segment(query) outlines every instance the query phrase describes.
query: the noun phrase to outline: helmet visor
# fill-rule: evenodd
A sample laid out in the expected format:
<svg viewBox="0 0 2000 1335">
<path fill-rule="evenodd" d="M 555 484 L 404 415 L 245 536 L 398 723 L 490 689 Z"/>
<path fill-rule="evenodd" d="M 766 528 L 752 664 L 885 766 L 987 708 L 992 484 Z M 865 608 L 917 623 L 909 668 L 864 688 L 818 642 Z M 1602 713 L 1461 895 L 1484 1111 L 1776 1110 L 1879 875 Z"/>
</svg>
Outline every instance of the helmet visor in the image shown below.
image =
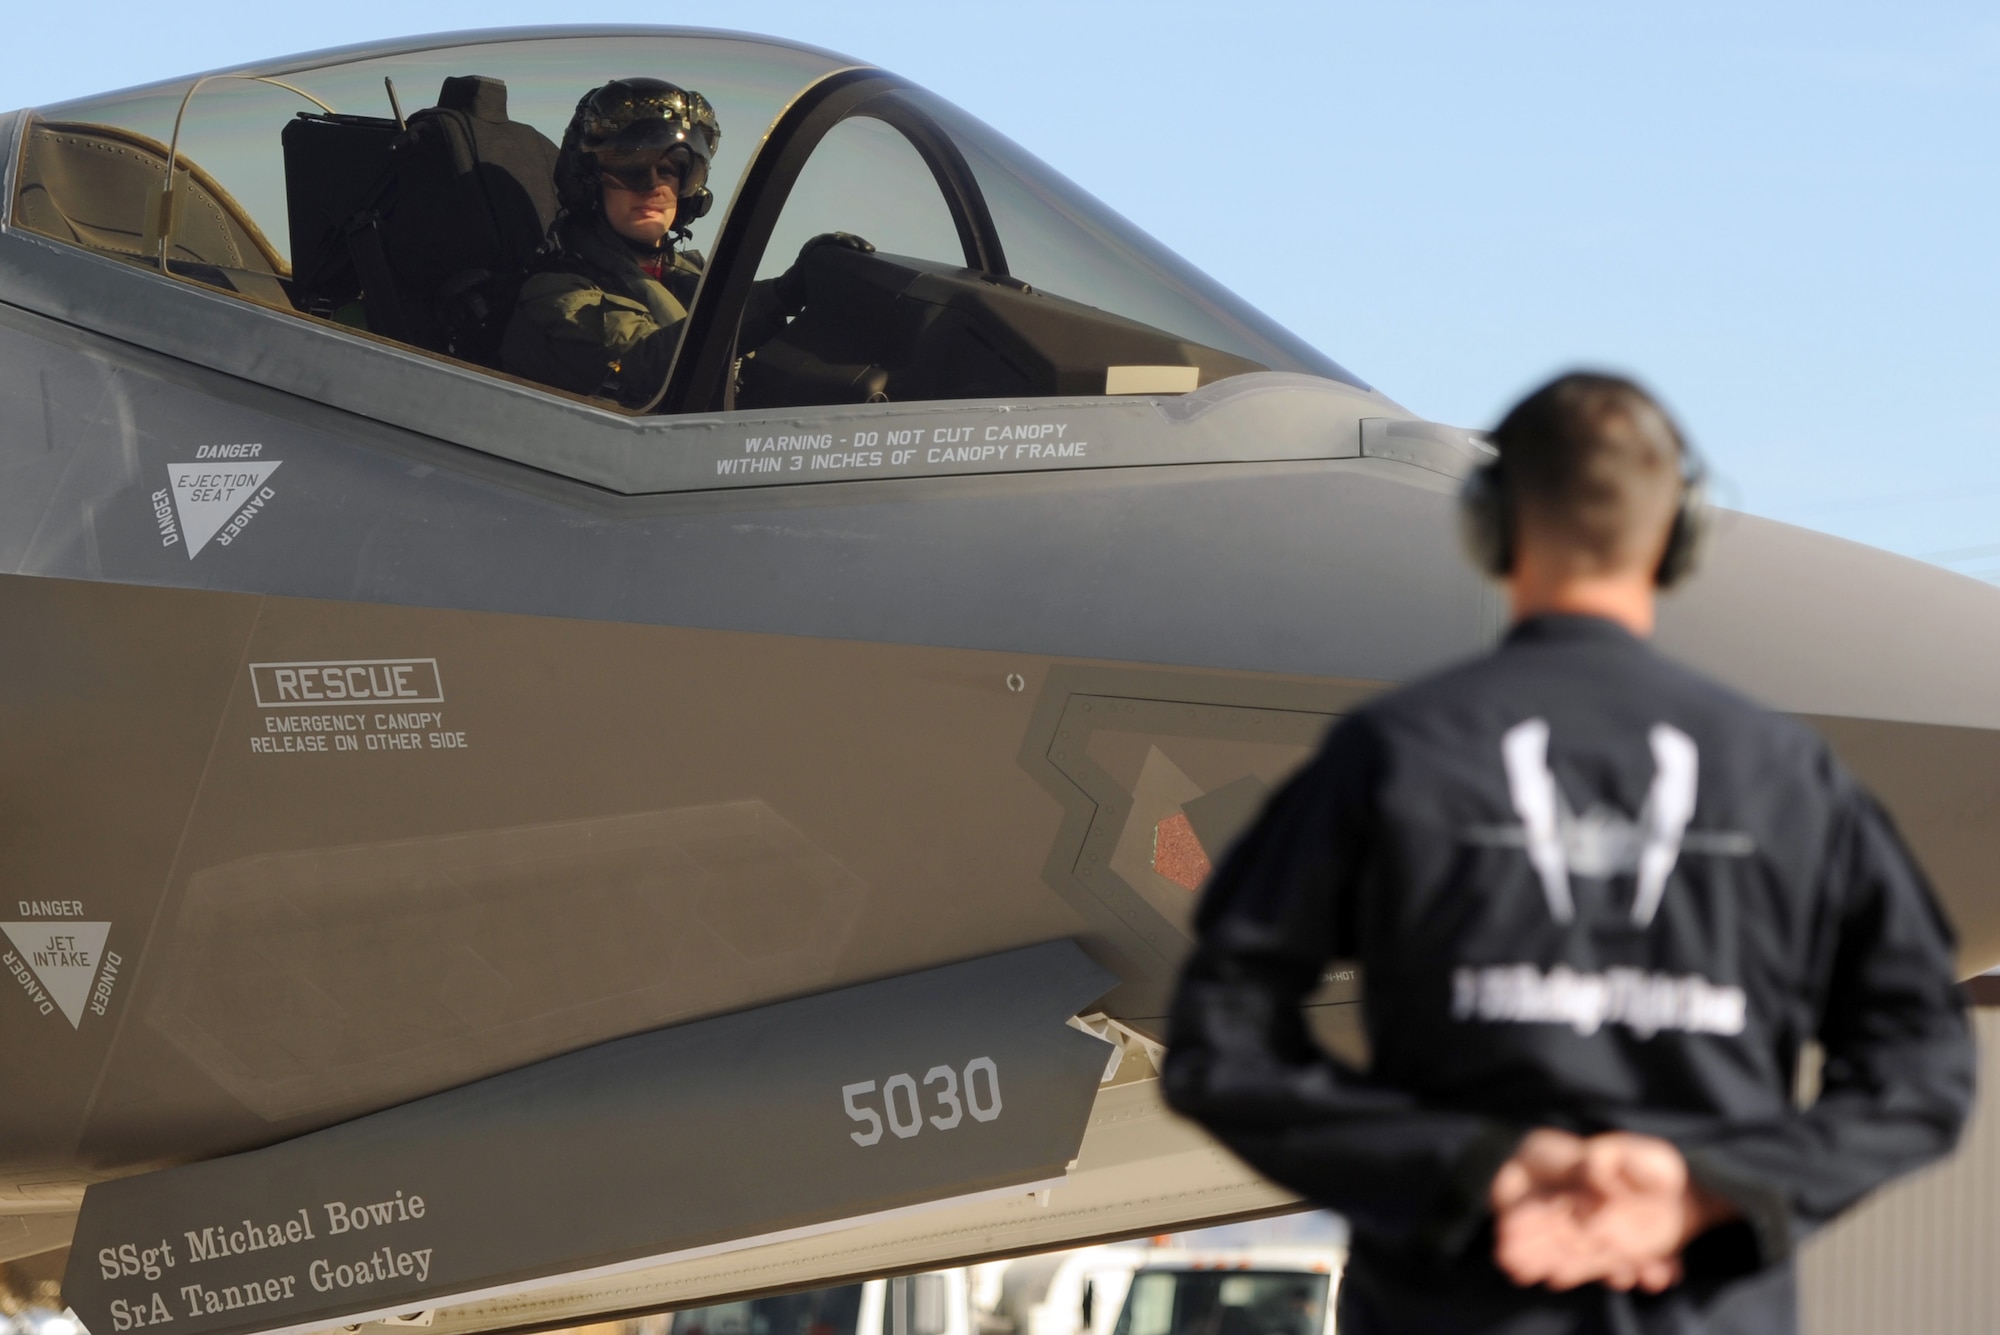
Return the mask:
<svg viewBox="0 0 2000 1335">
<path fill-rule="evenodd" d="M 707 162 L 683 143 L 665 149 L 631 150 L 624 148 L 600 151 L 596 156 L 598 170 L 606 180 L 623 189 L 639 192 L 650 192 L 663 183 L 673 184 L 678 196 L 687 196 L 701 189 L 707 178 Z"/>
</svg>

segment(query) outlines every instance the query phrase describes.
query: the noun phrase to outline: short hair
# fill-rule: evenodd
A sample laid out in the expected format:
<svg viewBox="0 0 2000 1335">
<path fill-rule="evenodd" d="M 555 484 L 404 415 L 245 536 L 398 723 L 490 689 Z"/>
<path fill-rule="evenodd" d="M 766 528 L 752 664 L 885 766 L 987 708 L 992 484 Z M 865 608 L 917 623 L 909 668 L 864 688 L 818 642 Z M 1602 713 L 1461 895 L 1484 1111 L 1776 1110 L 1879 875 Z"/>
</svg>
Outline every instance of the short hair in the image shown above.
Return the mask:
<svg viewBox="0 0 2000 1335">
<path fill-rule="evenodd" d="M 1582 370 L 1561 375 L 1519 401 L 1490 435 L 1497 450 L 1515 533 L 1529 526 L 1572 546 L 1585 565 L 1600 570 L 1615 570 L 1657 560 L 1686 484 L 1686 446 L 1672 419 L 1652 395 L 1627 377 Z"/>
</svg>

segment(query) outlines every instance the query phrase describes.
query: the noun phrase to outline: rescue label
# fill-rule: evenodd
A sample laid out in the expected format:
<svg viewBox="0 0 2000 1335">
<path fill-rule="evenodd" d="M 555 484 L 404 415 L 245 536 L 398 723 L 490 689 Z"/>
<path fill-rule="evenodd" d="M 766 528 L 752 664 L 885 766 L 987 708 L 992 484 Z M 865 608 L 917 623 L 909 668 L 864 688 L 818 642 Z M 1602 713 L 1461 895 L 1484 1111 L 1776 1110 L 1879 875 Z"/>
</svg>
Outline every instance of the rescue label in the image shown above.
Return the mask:
<svg viewBox="0 0 2000 1335">
<path fill-rule="evenodd" d="M 468 733 L 441 709 L 412 707 L 441 705 L 445 699 L 435 658 L 251 664 L 253 687 L 259 707 L 273 712 L 262 715 L 262 727 L 248 738 L 249 750 L 260 755 L 321 755 L 346 752 L 468 751 Z"/>
<path fill-rule="evenodd" d="M 250 664 L 255 701 L 264 709 L 320 707 L 342 703 L 406 706 L 444 702 L 438 665 L 434 658 L 415 659 L 272 663 Z"/>
</svg>

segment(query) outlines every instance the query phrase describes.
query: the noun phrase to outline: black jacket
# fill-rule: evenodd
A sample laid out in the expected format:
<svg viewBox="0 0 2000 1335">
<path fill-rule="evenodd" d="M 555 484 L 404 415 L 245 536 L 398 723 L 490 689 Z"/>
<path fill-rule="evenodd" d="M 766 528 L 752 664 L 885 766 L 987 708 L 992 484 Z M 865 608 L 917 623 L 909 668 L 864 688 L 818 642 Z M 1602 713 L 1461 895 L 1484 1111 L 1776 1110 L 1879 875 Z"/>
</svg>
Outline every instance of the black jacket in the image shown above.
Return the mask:
<svg viewBox="0 0 2000 1335">
<path fill-rule="evenodd" d="M 1317 757 L 1280 791 L 1212 878 L 1197 916 L 1198 941 L 1174 1003 L 1166 1095 L 1271 1179 L 1347 1216 L 1355 1234 L 1342 1299 L 1343 1335 L 1430 1330 L 1786 1330 L 1795 1322 L 1790 1260 L 1798 1240 L 1881 1183 L 1950 1149 L 1972 1101 L 1975 1062 L 1953 969 L 1953 935 L 1888 817 L 1811 733 L 1668 661 L 1608 620 L 1547 616 L 1523 622 L 1494 654 L 1373 702 L 1335 725 Z M 1654 1133 L 1682 1147 L 1696 1180 L 1736 1202 L 1744 1216 L 1690 1246 L 1685 1283 L 1659 1297 L 1517 1289 L 1492 1263 L 1487 1187 L 1526 1127 Z M 1323 1054 L 1307 1035 L 1298 1008 L 1332 959 L 1361 963 L 1372 1067 L 1364 1075 Z M 1820 1096 L 1802 1112 L 1793 1099 L 1800 1050 L 1815 1038 L 1825 1051 Z"/>
</svg>

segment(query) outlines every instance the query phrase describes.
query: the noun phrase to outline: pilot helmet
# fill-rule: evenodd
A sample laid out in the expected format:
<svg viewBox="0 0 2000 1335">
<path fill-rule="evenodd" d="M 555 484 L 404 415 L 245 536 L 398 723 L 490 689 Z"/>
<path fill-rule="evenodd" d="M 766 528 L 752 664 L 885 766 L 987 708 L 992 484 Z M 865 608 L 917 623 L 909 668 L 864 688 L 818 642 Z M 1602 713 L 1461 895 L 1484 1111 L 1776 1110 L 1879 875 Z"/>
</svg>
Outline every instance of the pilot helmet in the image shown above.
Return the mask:
<svg viewBox="0 0 2000 1335">
<path fill-rule="evenodd" d="M 676 223 L 679 227 L 706 215 L 713 198 L 705 183 L 721 134 L 713 108 L 701 94 L 655 78 L 617 79 L 589 91 L 580 99 L 562 140 L 555 173 L 560 202 L 572 213 L 585 214 L 599 207 L 601 180 L 608 176 L 635 189 L 648 189 L 657 171 L 675 169 L 680 179 Z"/>
</svg>

